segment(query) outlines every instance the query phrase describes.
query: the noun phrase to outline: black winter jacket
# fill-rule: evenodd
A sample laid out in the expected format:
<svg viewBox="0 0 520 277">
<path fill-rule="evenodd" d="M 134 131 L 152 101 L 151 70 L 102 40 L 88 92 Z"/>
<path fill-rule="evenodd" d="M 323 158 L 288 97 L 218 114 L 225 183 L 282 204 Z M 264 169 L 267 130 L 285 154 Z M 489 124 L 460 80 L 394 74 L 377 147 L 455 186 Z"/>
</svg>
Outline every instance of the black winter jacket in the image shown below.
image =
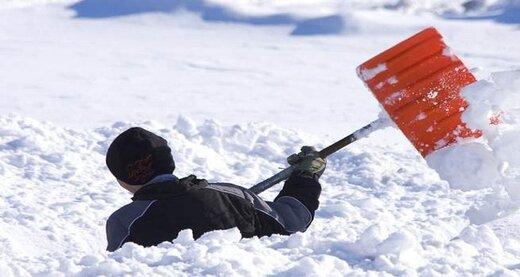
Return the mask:
<svg viewBox="0 0 520 277">
<path fill-rule="evenodd" d="M 313 219 L 315 211 L 318 207 L 321 187 L 316 179 L 295 174 L 287 180 L 282 190 L 273 202 L 266 202 L 250 191 L 239 186 L 225 183 L 209 183 L 192 175 L 181 180 L 172 175 L 162 175 L 155 178 L 135 193 L 131 203 L 114 212 L 108 219 L 106 228 L 108 244 L 107 251 L 114 251 L 127 242 L 132 242 L 144 246 L 150 246 L 175 239 L 180 231 L 186 229 L 192 229 L 195 240 L 207 231 L 227 229 L 237 227 L 240 231 L 243 237 L 262 236 L 268 236 L 272 234 L 289 234 L 300 231 L 305 231 Z"/>
</svg>

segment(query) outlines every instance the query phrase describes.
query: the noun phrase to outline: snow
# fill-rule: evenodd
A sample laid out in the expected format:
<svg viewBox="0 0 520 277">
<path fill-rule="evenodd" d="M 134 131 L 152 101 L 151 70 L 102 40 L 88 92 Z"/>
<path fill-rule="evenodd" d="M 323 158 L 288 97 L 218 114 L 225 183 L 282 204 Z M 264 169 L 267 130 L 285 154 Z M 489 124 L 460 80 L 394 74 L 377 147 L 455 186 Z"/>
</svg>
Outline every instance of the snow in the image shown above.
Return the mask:
<svg viewBox="0 0 520 277">
<path fill-rule="evenodd" d="M 0 5 L 0 167 L 0 271 L 2 276 L 191 275 L 247 276 L 258 275 L 296 276 L 433 275 L 487 275 L 512 276 L 520 274 L 520 242 L 518 176 L 519 73 L 520 53 L 515 1 L 486 1 L 472 4 L 471 14 L 463 1 L 329 1 L 307 0 L 230 1 L 226 0 L 188 1 L 109 1 L 102 7 L 97 0 L 35 0 L 27 1 L 1 0 Z M 378 130 L 329 158 L 323 181 L 323 191 L 315 220 L 307 232 L 286 236 L 241 239 L 237 229 L 212 232 L 195 241 L 189 229 L 182 232 L 176 240 L 148 248 L 129 243 L 114 253 L 106 252 L 104 225 L 109 214 L 130 201 L 104 166 L 104 154 L 111 140 L 128 127 L 138 125 L 164 136 L 170 143 L 180 177 L 192 173 L 212 181 L 226 181 L 249 187 L 286 167 L 285 157 L 307 144 L 320 148 L 379 118 L 380 106 L 354 73 L 358 64 L 428 25 L 437 27 L 453 51 L 482 79 L 463 92 L 470 104 L 463 118 L 472 127 L 484 130 L 484 137 L 439 151 L 425 161 L 395 127 Z M 276 196 L 278 186 L 261 194 L 268 200 Z M 499 125 L 489 125 L 490 118 L 499 116 Z M 394 84 L 391 77 L 385 84 Z"/>
<path fill-rule="evenodd" d="M 382 63 L 384 64 L 379 64 L 376 66 L 372 68 L 362 69 L 360 69 L 359 75 L 362 80 L 367 81 L 371 80 L 372 79 L 379 74 L 387 70 L 386 64 Z M 390 78 L 389 81 L 387 82 L 390 82 Z"/>
<path fill-rule="evenodd" d="M 520 71 L 505 71 L 493 73 L 489 80 L 481 80 L 465 88 L 462 95 L 469 102 L 469 106 L 463 114 L 462 119 L 470 128 L 482 130 L 483 134 L 482 139 L 462 141 L 454 146 L 439 150 L 428 157 L 428 164 L 437 171 L 443 179 L 447 180 L 454 189 L 471 190 L 489 188 L 494 191 L 482 205 L 470 210 L 470 219 L 474 222 L 480 222 L 499 217 L 501 215 L 510 213 L 520 207 L 520 161 L 518 154 L 520 150 L 520 144 L 517 139 L 520 134 Z M 498 122 L 493 121 L 498 118 Z"/>
<path fill-rule="evenodd" d="M 431 167 L 437 170 L 441 176 L 449 182 L 453 188 L 464 190 L 480 189 L 489 187 L 497 182 L 500 175 L 498 162 L 484 142 L 472 141 L 470 142 L 459 142 L 456 146 L 444 148 L 437 151 L 428 156 L 428 162 Z"/>
<path fill-rule="evenodd" d="M 453 52 L 453 50 L 449 47 L 447 47 L 443 49 L 442 54 L 443 55 L 448 57 L 452 60 L 456 60 L 456 56 Z"/>
<path fill-rule="evenodd" d="M 385 99 L 385 105 L 394 105 L 397 101 L 401 100 L 404 95 L 403 96 L 403 91 L 399 91 L 392 93 L 390 96 Z"/>
<path fill-rule="evenodd" d="M 189 118 L 182 117 L 172 126 L 165 126 L 156 122 L 118 123 L 111 126 L 80 132 L 17 116 L 1 117 L 1 155 L 4 184 L 2 194 L 2 206 L 8 207 L 1 219 L 2 262 L 16 275 L 58 272 L 83 275 L 162 274 L 213 274 L 236 275 L 317 273 L 343 274 L 382 270 L 396 275 L 414 271 L 420 273 L 438 271 L 440 267 L 454 274 L 469 271 L 483 274 L 506 268 L 515 258 L 518 248 L 507 251 L 493 248 L 496 259 L 478 252 L 483 241 L 451 242 L 469 223 L 463 215 L 477 196 L 451 190 L 446 182 L 441 181 L 416 153 L 401 153 L 376 146 L 356 145 L 330 158 L 327 173 L 324 177 L 324 191 L 316 219 L 307 232 L 287 237 L 279 236 L 241 240 L 237 229 L 213 232 L 194 242 L 190 231 L 185 231 L 172 243 L 166 242 L 156 247 L 144 248 L 130 243 L 112 254 L 105 253 L 104 222 L 111 212 L 128 201 L 104 168 L 103 157 L 109 142 L 121 131 L 136 124 L 159 133 L 170 141 L 181 177 L 193 171 L 200 176 L 211 176 L 211 180 L 227 180 L 248 186 L 252 180 L 258 181 L 279 170 L 286 154 L 296 151 L 298 146 L 313 141 L 311 137 L 271 125 L 223 126 L 213 121 L 194 126 Z M 466 259 L 467 264 L 459 265 L 457 260 L 439 261 L 445 254 Z M 275 190 L 264 195 L 269 198 L 274 196 Z M 468 248 L 472 251 L 461 251 L 460 247 Z"/>
</svg>

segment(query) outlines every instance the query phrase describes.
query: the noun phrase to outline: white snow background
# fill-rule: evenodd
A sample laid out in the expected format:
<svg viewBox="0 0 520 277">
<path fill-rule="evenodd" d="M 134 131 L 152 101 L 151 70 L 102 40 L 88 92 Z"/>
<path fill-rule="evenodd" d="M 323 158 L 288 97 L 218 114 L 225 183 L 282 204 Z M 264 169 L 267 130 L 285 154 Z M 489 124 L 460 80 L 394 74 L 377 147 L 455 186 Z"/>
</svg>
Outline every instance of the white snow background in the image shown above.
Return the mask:
<svg viewBox="0 0 520 277">
<path fill-rule="evenodd" d="M 396 275 L 450 276 L 473 275 L 516 276 L 520 274 L 519 152 L 520 92 L 520 3 L 516 1 L 421 1 L 215 0 L 207 1 L 155 0 L 81 0 L 0 0 L 0 276 L 110 276 L 133 275 L 293 276 Z M 439 154 L 440 165 L 428 160 L 438 171 L 432 170 L 400 132 L 392 128 L 381 130 L 330 157 L 316 218 L 306 233 L 241 240 L 238 230 L 214 231 L 194 241 L 189 231 L 183 231 L 175 241 L 148 248 L 129 243 L 114 253 L 105 252 L 104 220 L 115 210 L 130 201 L 130 196 L 119 188 L 105 166 L 104 155 L 111 140 L 128 127 L 138 125 L 161 134 L 171 143 L 179 177 L 192 173 L 212 181 L 228 181 L 248 187 L 285 167 L 284 158 L 307 143 L 322 147 L 375 120 L 381 108 L 354 73 L 356 66 L 384 49 L 430 25 L 439 29 L 453 50 L 481 80 L 463 92 L 473 105 L 464 116 L 467 122 L 486 131 L 481 141 L 465 143 Z M 488 127 L 483 123 L 496 111 L 503 112 L 503 125 Z M 268 200 L 276 195 L 277 187 L 262 194 Z"/>
</svg>

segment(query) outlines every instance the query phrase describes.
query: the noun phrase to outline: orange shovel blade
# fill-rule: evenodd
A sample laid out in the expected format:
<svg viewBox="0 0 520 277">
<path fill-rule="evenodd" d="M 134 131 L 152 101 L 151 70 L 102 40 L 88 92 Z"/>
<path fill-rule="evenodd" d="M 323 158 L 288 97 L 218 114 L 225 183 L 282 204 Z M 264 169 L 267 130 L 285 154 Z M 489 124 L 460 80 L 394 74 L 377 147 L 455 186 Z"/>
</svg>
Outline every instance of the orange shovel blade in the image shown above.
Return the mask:
<svg viewBox="0 0 520 277">
<path fill-rule="evenodd" d="M 461 97 L 460 92 L 462 88 L 476 81 L 474 77 L 461 61 L 450 50 L 437 30 L 433 28 L 428 28 L 399 43 L 362 64 L 357 68 L 358 76 L 362 79 L 396 124 L 423 157 L 436 150 L 455 143 L 462 138 L 481 136 L 481 131 L 469 129 L 461 120 L 461 114 L 469 104 Z"/>
</svg>

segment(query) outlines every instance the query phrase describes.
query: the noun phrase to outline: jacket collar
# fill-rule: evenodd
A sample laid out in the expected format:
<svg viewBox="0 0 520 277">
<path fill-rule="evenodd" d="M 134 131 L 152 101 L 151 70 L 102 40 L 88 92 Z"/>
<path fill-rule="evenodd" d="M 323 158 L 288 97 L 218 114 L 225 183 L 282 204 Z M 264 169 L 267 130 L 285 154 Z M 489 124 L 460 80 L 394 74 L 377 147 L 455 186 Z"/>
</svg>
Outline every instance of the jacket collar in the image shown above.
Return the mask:
<svg viewBox="0 0 520 277">
<path fill-rule="evenodd" d="M 141 188 L 136 192 L 132 198 L 133 201 L 140 200 L 154 200 L 171 197 L 178 196 L 184 194 L 190 190 L 197 189 L 207 186 L 207 182 L 204 180 L 198 179 L 193 175 L 180 179 L 175 176 L 170 174 L 160 175 L 156 177 L 147 183 Z"/>
<path fill-rule="evenodd" d="M 163 174 L 155 177 L 143 185 L 145 186 L 156 183 L 166 182 L 167 181 L 175 181 L 179 179 L 174 175 L 172 174 Z"/>
</svg>

